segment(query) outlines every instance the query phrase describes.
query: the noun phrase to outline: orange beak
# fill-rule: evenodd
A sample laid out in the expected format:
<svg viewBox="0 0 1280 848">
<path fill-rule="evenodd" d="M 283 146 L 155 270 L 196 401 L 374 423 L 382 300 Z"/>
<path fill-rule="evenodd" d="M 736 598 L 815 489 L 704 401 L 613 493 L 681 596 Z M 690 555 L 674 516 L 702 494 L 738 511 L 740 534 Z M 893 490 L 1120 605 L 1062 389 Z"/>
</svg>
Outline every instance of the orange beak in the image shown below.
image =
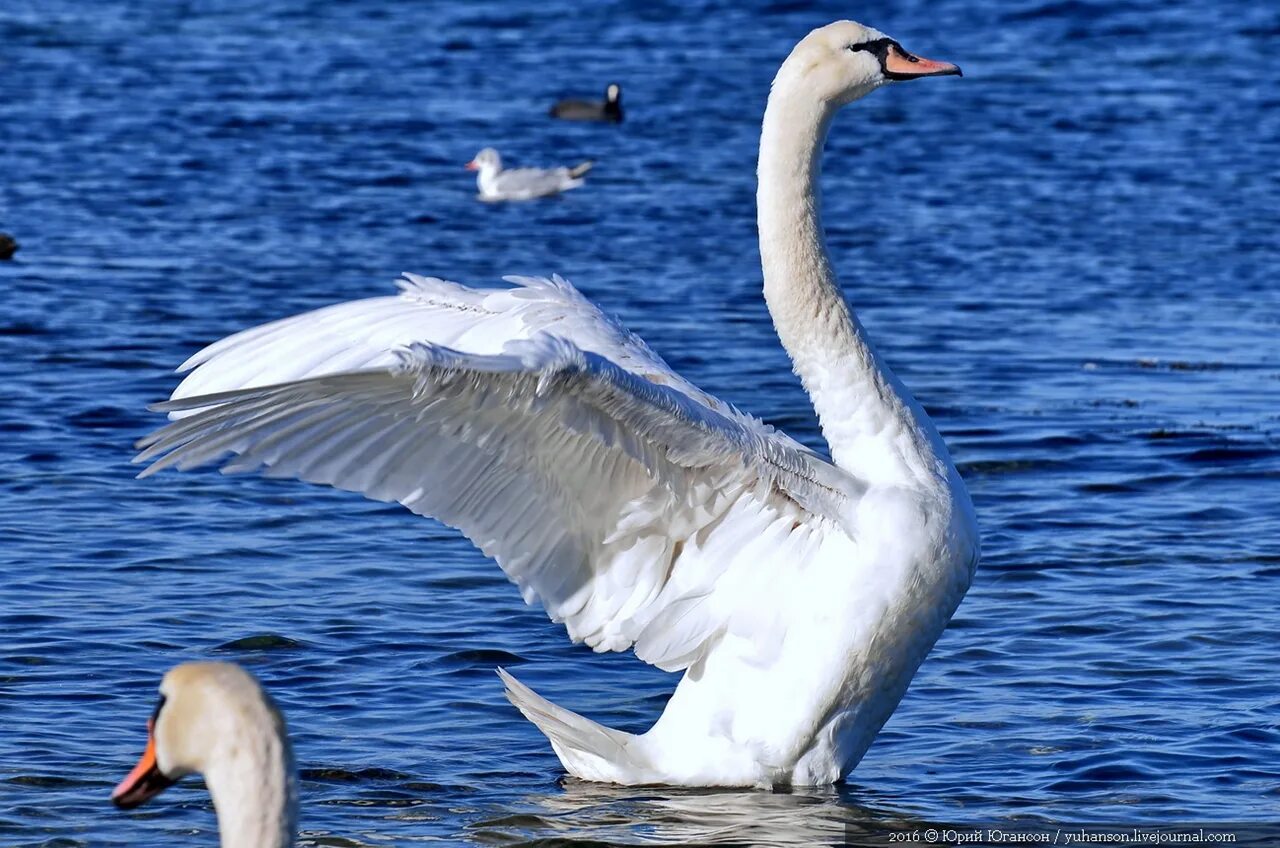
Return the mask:
<svg viewBox="0 0 1280 848">
<path fill-rule="evenodd" d="M 932 60 L 910 54 L 895 44 L 891 44 L 885 56 L 883 63 L 885 74 L 889 79 L 904 80 L 927 76 L 950 75 L 963 76 L 961 69 L 953 63 Z"/>
<path fill-rule="evenodd" d="M 154 718 L 148 721 L 148 739 L 145 751 L 137 764 L 127 776 L 116 786 L 111 795 L 112 802 L 121 809 L 134 809 L 175 783 L 160 771 L 156 758 L 156 746 L 154 734 Z"/>
<path fill-rule="evenodd" d="M 480 169 L 478 164 L 474 159 L 468 163 L 463 167 L 469 171 L 474 171 Z"/>
</svg>

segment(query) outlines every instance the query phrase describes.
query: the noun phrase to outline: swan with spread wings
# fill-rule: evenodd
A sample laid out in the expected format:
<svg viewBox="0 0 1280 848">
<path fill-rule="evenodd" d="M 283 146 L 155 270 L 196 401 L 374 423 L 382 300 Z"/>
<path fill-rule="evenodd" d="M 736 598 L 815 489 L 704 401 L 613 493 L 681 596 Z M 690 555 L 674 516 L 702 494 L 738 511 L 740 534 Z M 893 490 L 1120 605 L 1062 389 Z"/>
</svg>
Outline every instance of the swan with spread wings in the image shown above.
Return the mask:
<svg viewBox="0 0 1280 848">
<path fill-rule="evenodd" d="M 816 30 L 798 44 L 775 78 L 765 114 L 759 157 L 758 221 L 765 295 L 778 335 L 816 408 L 831 461 L 687 382 L 641 341 L 561 279 L 510 278 L 510 287 L 482 289 L 408 275 L 398 295 L 339 304 L 238 333 L 204 349 L 182 367 L 192 371 L 162 407 L 173 420 L 142 443 L 146 473 L 213 463 L 352 490 L 459 528 L 576 639 L 602 652 L 632 649 L 641 660 L 684 675 L 655 726 L 641 735 L 611 729 L 550 703 L 501 670 L 511 701 L 546 734 L 565 768 L 579 778 L 628 784 L 809 785 L 839 781 L 860 760 L 965 594 L 978 559 L 977 527 L 968 495 L 932 422 L 876 354 L 839 288 L 824 245 L 817 192 L 821 147 L 838 108 L 892 81 L 960 73 L 956 66 L 917 57 L 874 29 L 844 20 Z"/>
</svg>

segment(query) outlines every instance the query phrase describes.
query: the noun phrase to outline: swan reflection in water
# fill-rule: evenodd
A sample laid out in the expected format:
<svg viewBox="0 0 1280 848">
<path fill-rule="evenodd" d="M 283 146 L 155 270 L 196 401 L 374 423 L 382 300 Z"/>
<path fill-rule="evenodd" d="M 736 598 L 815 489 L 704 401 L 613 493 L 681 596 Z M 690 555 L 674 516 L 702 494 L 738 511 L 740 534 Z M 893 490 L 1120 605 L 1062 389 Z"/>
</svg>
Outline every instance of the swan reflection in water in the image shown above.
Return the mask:
<svg viewBox="0 0 1280 848">
<path fill-rule="evenodd" d="M 889 845 L 889 833 L 925 825 L 906 814 L 883 807 L 866 806 L 862 791 L 849 786 L 809 788 L 779 791 L 690 789 L 662 786 L 620 787 L 565 778 L 557 791 L 527 797 L 523 803 L 512 805 L 504 814 L 477 820 L 468 828 L 470 838 L 495 844 L 575 844 L 660 845 L 768 845 L 773 846 L 858 845 Z"/>
</svg>

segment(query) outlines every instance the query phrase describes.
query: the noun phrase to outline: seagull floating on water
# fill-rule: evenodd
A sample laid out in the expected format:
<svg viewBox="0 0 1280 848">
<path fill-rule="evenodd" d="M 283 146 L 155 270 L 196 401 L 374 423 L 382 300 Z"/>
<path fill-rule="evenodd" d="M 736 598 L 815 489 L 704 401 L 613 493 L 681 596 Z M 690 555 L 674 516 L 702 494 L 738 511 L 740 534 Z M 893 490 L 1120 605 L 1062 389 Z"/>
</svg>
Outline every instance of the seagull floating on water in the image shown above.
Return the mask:
<svg viewBox="0 0 1280 848">
<path fill-rule="evenodd" d="M 840 289 L 824 241 L 818 193 L 820 158 L 828 129 L 838 109 L 893 81 L 961 73 L 954 64 L 920 58 L 876 30 L 845 20 L 813 31 L 796 46 L 774 79 L 763 122 L 758 169 L 758 227 L 766 299 L 777 333 L 816 409 L 831 460 L 692 385 L 640 340 L 562 279 L 507 278 L 513 287 L 480 289 L 409 274 L 399 295 L 342 303 L 244 331 L 208 346 L 181 366 L 193 370 L 163 405 L 173 421 L 139 443 L 146 474 L 219 462 L 227 472 L 261 471 L 362 493 L 459 528 L 501 566 L 529 603 L 539 602 L 571 637 L 599 651 L 633 651 L 642 661 L 684 675 L 654 726 L 639 735 L 608 728 L 546 700 L 500 669 L 511 702 L 547 736 L 566 770 L 582 779 L 617 783 L 758 786 L 827 784 L 844 778 L 862 758 L 967 591 L 980 554 L 972 502 L 935 426 L 878 354 Z M 913 217 L 884 192 L 863 193 L 866 218 L 903 225 Z M 863 143 L 893 144 L 899 133 L 863 129 Z M 421 555 L 406 554 L 406 568 L 431 568 Z M 881 285 L 894 275 L 880 268 L 868 278 Z"/>
<path fill-rule="evenodd" d="M 506 170 L 497 149 L 485 148 L 478 153 L 472 161 L 466 164 L 466 169 L 477 171 L 477 183 L 480 199 L 487 202 L 525 200 L 555 195 L 581 186 L 584 182 L 583 177 L 593 166 L 592 161 L 585 161 L 575 166 L 544 169 L 530 167 Z"/>
</svg>

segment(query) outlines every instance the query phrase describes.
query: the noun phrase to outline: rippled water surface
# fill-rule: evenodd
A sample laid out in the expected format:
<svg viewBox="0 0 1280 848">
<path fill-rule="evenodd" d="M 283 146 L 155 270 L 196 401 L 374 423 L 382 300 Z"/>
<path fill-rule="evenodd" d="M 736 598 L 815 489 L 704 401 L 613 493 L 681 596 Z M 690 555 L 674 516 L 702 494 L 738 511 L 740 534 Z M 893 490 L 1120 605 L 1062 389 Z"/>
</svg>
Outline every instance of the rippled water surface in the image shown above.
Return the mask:
<svg viewBox="0 0 1280 848">
<path fill-rule="evenodd" d="M 389 845 L 552 838 L 640 843 L 837 841 L 846 826 L 920 819 L 1276 820 L 1280 811 L 1280 614 L 1280 293 L 1280 98 L 1280 13 L 1274 4 L 1076 0 L 871 3 L 415 3 L 218 0 L 199 4 L 6 0 L 0 11 L 0 222 L 23 246 L 0 270 L 0 843 L 56 845 L 216 844 L 207 793 L 192 778 L 133 815 L 112 810 L 105 797 L 137 755 L 159 675 L 178 661 L 216 656 L 249 664 L 281 701 L 297 740 L 307 845 Z M 696 382 L 817 446 L 821 438 L 764 310 L 754 232 L 754 150 L 769 79 L 791 45 L 814 25 L 852 14 L 927 55 L 959 61 L 967 76 L 896 86 L 852 107 L 833 128 L 824 176 L 829 241 L 849 295 L 889 361 L 937 420 L 973 493 L 987 552 L 972 589 L 896 714 L 845 787 L 797 794 L 610 789 L 566 781 L 546 741 L 505 702 L 493 667 L 505 664 L 549 697 L 610 725 L 641 731 L 655 718 L 676 680 L 626 655 L 599 656 L 573 645 L 457 534 L 399 509 L 305 484 L 196 473 L 135 481 L 131 444 L 160 420 L 144 408 L 173 389 L 172 369 L 201 345 L 245 326 L 340 300 L 385 293 L 404 269 L 482 284 L 506 273 L 564 273 Z M 585 189 L 556 200 L 513 206 L 479 205 L 462 163 L 490 143 L 520 164 L 598 161 Z M 630 115 L 622 127 L 555 124 L 544 115 L 555 97 L 596 92 L 610 78 L 622 82 Z"/>
</svg>

